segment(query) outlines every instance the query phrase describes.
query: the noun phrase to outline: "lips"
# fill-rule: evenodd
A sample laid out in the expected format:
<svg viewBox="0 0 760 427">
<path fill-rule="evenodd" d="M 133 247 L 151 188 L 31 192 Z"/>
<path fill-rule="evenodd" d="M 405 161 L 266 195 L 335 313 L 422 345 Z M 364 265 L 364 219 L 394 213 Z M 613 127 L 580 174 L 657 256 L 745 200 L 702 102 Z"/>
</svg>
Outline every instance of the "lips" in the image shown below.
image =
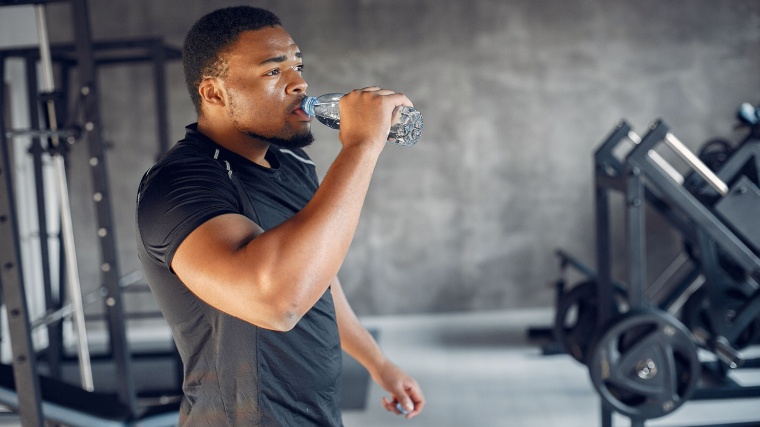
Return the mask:
<svg viewBox="0 0 760 427">
<path fill-rule="evenodd" d="M 306 121 L 310 121 L 312 120 L 312 116 L 310 116 L 299 107 L 292 112 L 297 115 L 301 120 Z"/>
<path fill-rule="evenodd" d="M 306 121 L 311 121 L 313 116 L 309 116 L 301 107 L 302 103 L 302 99 L 298 99 L 300 100 L 292 107 L 292 113 L 298 115 L 301 120 Z"/>
</svg>

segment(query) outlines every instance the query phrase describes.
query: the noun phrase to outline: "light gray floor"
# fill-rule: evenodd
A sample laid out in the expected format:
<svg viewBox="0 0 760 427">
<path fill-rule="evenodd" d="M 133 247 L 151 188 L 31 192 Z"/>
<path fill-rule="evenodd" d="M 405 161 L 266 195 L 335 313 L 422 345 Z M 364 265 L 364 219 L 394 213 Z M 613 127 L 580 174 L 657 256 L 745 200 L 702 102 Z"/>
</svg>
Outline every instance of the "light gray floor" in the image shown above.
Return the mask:
<svg viewBox="0 0 760 427">
<path fill-rule="evenodd" d="M 539 348 L 526 341 L 526 328 L 533 326 L 550 325 L 552 310 L 522 310 L 505 312 L 363 319 L 365 325 L 379 328 L 381 344 L 388 356 L 413 375 L 423 387 L 428 402 L 423 413 L 417 418 L 406 420 L 385 411 L 379 403 L 385 392 L 373 383 L 365 412 L 344 412 L 345 427 L 379 427 L 394 426 L 459 427 L 466 426 L 489 427 L 588 427 L 600 425 L 600 402 L 589 378 L 587 368 L 566 355 L 543 356 Z M 671 426 L 700 425 L 757 420 L 760 426 L 760 399 L 688 402 L 669 416 L 647 421 L 646 426 Z M 743 374 L 745 384 L 760 384 L 760 376 L 756 371 Z M 630 420 L 616 415 L 613 426 L 630 426 Z"/>
<path fill-rule="evenodd" d="M 586 368 L 566 355 L 544 356 L 536 346 L 526 341 L 526 328 L 533 326 L 549 326 L 552 315 L 552 310 L 522 310 L 499 312 L 363 318 L 364 325 L 379 329 L 381 345 L 388 356 L 415 377 L 422 386 L 428 402 L 423 413 L 410 421 L 386 412 L 379 402 L 386 393 L 373 383 L 370 388 L 366 410 L 344 412 L 345 427 L 385 427 L 389 426 L 464 427 L 591 427 L 600 425 L 599 400 L 590 382 Z M 760 420 L 760 399 L 744 399 L 740 400 L 700 401 L 688 402 L 669 416 L 648 421 L 646 426 L 682 426 Z M 743 373 L 744 384 L 760 384 L 760 376 L 758 372 Z M 0 426 L 19 426 L 10 416 L 0 417 Z M 614 427 L 631 425 L 627 418 L 615 416 Z"/>
</svg>

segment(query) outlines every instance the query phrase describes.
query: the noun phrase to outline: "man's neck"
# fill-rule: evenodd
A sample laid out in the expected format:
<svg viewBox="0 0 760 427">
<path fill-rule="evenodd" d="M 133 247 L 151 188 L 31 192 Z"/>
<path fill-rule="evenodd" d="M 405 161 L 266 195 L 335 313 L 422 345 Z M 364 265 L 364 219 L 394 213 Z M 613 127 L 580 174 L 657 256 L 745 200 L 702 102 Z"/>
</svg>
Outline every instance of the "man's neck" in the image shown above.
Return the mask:
<svg viewBox="0 0 760 427">
<path fill-rule="evenodd" d="M 226 126 L 220 126 L 212 121 L 205 120 L 202 116 L 198 118 L 198 131 L 206 136 L 221 146 L 244 157 L 254 163 L 267 168 L 272 167 L 266 158 L 266 154 L 269 147 L 269 143 L 255 139 L 233 128 Z"/>
</svg>

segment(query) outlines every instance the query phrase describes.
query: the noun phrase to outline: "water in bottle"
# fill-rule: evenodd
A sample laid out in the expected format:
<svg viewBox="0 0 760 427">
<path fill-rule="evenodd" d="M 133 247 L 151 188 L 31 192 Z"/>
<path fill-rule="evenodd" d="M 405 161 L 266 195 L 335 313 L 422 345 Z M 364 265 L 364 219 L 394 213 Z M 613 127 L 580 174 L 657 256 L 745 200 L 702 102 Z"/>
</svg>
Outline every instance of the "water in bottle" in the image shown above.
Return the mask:
<svg viewBox="0 0 760 427">
<path fill-rule="evenodd" d="M 421 113 L 412 107 L 404 106 L 394 111 L 393 123 L 388 138 L 388 142 L 403 146 L 414 145 L 418 140 L 421 134 L 423 127 L 423 119 Z M 315 116 L 322 123 L 331 128 L 338 129 L 340 125 L 339 100 L 343 95 L 339 93 L 330 93 L 316 97 L 307 96 L 303 101 L 301 107 L 304 112 L 311 116 Z"/>
</svg>

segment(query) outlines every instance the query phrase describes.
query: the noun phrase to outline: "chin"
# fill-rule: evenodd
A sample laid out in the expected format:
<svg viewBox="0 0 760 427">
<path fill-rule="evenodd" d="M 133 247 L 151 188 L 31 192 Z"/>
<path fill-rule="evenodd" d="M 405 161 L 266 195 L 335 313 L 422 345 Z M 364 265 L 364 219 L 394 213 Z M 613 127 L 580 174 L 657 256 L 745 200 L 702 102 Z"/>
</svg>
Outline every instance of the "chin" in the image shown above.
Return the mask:
<svg viewBox="0 0 760 427">
<path fill-rule="evenodd" d="M 304 133 L 293 136 L 289 138 L 272 138 L 270 142 L 283 148 L 303 148 L 308 146 L 312 144 L 314 140 L 313 134 L 309 130 L 309 132 Z"/>
</svg>

